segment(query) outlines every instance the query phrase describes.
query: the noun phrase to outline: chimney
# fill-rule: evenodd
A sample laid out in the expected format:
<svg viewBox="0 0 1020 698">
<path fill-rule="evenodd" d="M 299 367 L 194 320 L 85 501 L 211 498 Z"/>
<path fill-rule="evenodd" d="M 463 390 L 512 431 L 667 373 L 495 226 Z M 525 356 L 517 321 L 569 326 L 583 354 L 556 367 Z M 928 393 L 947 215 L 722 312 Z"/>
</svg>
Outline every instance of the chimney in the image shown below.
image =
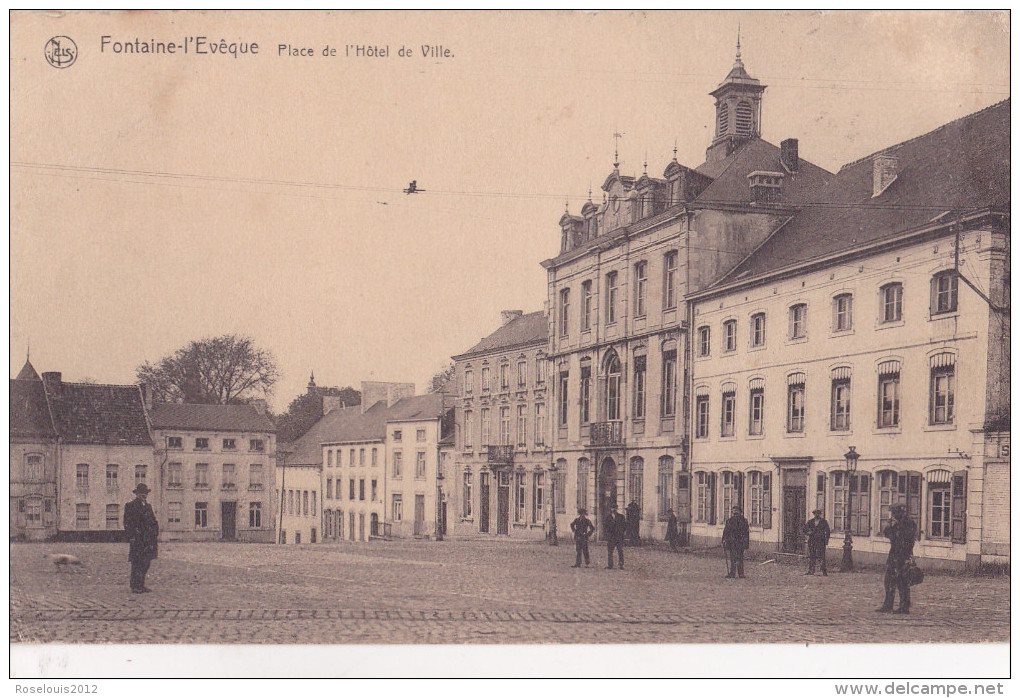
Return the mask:
<svg viewBox="0 0 1020 698">
<path fill-rule="evenodd" d="M 774 204 L 780 201 L 781 188 L 784 175 L 778 172 L 754 171 L 747 176 L 749 184 L 751 199 L 752 203 L 761 204 Z"/>
<path fill-rule="evenodd" d="M 876 155 L 873 160 L 873 197 L 877 197 L 897 178 L 899 169 L 899 163 L 898 158 L 888 155 Z"/>
<path fill-rule="evenodd" d="M 521 310 L 503 310 L 500 315 L 501 321 L 501 326 L 504 326 L 510 322 L 522 316 L 524 312 Z"/>
<path fill-rule="evenodd" d="M 58 396 L 61 394 L 62 382 L 62 376 L 61 372 L 42 372 L 42 378 L 46 392 L 50 393 L 52 395 Z"/>
<path fill-rule="evenodd" d="M 341 400 L 340 396 L 323 396 L 322 401 L 322 415 L 324 416 L 330 413 L 331 411 L 341 409 Z"/>
<path fill-rule="evenodd" d="M 793 173 L 797 171 L 799 165 L 798 144 L 798 140 L 794 138 L 789 138 L 781 142 L 781 162 L 783 166 L 788 172 Z"/>
<path fill-rule="evenodd" d="M 362 398 L 361 407 L 362 414 L 378 402 L 383 401 L 388 408 L 402 398 L 413 396 L 415 392 L 415 383 L 402 383 L 375 381 L 363 381 L 361 385 Z"/>
<path fill-rule="evenodd" d="M 267 411 L 267 404 L 266 400 L 262 399 L 253 399 L 249 401 L 249 405 L 252 406 L 259 415 L 265 416 Z"/>
</svg>

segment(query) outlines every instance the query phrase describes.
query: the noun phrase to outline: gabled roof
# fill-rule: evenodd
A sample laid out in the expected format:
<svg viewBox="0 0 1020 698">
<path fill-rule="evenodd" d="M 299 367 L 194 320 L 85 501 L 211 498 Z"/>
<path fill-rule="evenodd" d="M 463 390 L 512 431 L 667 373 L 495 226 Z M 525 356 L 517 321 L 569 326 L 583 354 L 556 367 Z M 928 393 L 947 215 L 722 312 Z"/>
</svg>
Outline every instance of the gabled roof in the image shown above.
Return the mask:
<svg viewBox="0 0 1020 698">
<path fill-rule="evenodd" d="M 265 414 L 260 414 L 252 405 L 187 404 L 169 403 L 153 404 L 150 414 L 151 423 L 154 429 L 174 429 L 204 431 L 263 432 L 275 433 L 276 429 L 273 423 Z"/>
<path fill-rule="evenodd" d="M 954 209 L 979 209 L 1009 206 L 1010 200 L 1010 103 L 1009 99 L 947 124 L 927 133 L 846 165 L 808 202 L 819 205 L 808 205 L 724 278 L 722 284 L 740 277 L 752 277 L 863 245 L 894 234 L 922 227 L 952 213 Z M 880 195 L 873 197 L 873 162 L 876 155 L 889 155 L 898 159 L 898 175 Z"/>
<path fill-rule="evenodd" d="M 140 391 L 136 385 L 104 385 L 61 382 L 57 383 L 47 382 L 46 387 L 56 430 L 63 441 L 68 443 L 118 445 L 152 445 Z"/>
<path fill-rule="evenodd" d="M 10 437 L 51 439 L 56 437 L 45 395 L 43 383 L 38 379 L 10 379 L 9 385 Z"/>
<path fill-rule="evenodd" d="M 382 440 L 385 433 L 385 402 L 379 401 L 362 414 L 361 405 L 332 410 L 315 423 L 305 434 L 291 444 L 286 459 L 286 465 L 320 465 L 322 461 L 321 444 L 333 442 Z"/>
<path fill-rule="evenodd" d="M 481 340 L 465 353 L 452 357 L 456 359 L 466 358 L 477 354 L 508 350 L 516 347 L 546 342 L 548 338 L 548 321 L 544 311 L 536 311 L 516 318 L 499 328 L 491 334 Z"/>
<path fill-rule="evenodd" d="M 716 203 L 749 204 L 752 200 L 747 176 L 753 172 L 762 171 L 784 173 L 779 203 L 793 205 L 815 200 L 819 191 L 833 175 L 824 169 L 800 157 L 797 172 L 789 173 L 782 167 L 780 148 L 760 138 L 752 138 L 742 144 L 725 159 L 715 162 L 705 162 L 694 171 L 714 179 L 700 194 L 694 202 L 707 206 Z"/>
<path fill-rule="evenodd" d="M 445 398 L 441 393 L 431 393 L 403 398 L 392 405 L 388 410 L 387 422 L 408 421 L 416 421 L 439 418 L 445 410 L 453 407 L 454 400 Z"/>
</svg>

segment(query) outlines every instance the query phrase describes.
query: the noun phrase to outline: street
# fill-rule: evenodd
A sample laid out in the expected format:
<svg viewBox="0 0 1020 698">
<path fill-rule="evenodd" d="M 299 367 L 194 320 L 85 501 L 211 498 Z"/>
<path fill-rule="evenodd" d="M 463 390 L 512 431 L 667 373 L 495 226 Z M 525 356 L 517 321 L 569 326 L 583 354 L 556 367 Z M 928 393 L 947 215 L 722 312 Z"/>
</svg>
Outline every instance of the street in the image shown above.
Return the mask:
<svg viewBox="0 0 1020 698">
<path fill-rule="evenodd" d="M 626 548 L 626 570 L 606 570 L 604 546 L 592 546 L 592 567 L 573 569 L 573 542 L 554 547 L 539 543 L 502 540 L 449 540 L 442 542 L 402 541 L 281 546 L 219 543 L 164 543 L 146 581 L 153 594 L 130 595 L 126 544 L 11 544 L 11 642 L 34 643 L 678 643 L 1007 642 L 1009 638 L 1009 578 L 929 573 L 914 593 L 911 616 L 874 613 L 883 596 L 881 569 L 807 577 L 802 567 L 749 560 L 746 579 L 726 579 L 722 557 L 672 553 L 662 547 Z M 68 552 L 84 561 L 82 568 L 57 569 L 43 554 Z"/>
</svg>

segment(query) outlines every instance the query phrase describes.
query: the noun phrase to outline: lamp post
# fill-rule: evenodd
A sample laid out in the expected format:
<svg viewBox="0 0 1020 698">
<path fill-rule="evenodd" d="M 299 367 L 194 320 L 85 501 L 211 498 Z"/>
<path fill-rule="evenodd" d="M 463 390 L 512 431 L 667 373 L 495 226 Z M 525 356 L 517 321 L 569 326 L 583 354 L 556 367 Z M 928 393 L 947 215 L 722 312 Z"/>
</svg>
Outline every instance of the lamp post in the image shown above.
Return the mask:
<svg viewBox="0 0 1020 698">
<path fill-rule="evenodd" d="M 558 546 L 556 515 L 556 481 L 557 467 L 555 463 L 551 463 L 549 468 L 550 476 L 550 514 L 549 537 L 549 546 Z"/>
<path fill-rule="evenodd" d="M 440 468 L 437 473 L 437 491 L 436 514 L 436 524 L 435 541 L 444 541 L 442 507 L 443 490 L 442 485 L 444 478 L 443 472 Z"/>
<path fill-rule="evenodd" d="M 847 483 L 847 499 L 845 505 L 845 534 L 843 546 L 843 555 L 841 565 L 841 571 L 846 572 L 853 570 L 851 521 L 852 523 L 852 492 L 851 481 L 856 472 L 859 455 L 856 451 L 854 446 L 850 446 L 848 452 L 844 454 Z"/>
</svg>

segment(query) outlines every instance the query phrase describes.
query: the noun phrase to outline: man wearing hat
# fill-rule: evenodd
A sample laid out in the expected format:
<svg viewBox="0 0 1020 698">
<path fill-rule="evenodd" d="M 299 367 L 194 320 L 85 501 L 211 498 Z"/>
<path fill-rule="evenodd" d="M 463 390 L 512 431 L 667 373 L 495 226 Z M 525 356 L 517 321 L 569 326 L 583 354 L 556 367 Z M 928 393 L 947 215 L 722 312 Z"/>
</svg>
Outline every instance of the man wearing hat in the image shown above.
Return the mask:
<svg viewBox="0 0 1020 698">
<path fill-rule="evenodd" d="M 625 517 L 618 512 L 617 504 L 614 502 L 610 504 L 610 510 L 607 514 L 605 521 L 605 530 L 607 542 L 607 569 L 613 569 L 613 551 L 616 550 L 620 570 L 624 570 L 624 559 L 623 546 L 627 525 Z"/>
<path fill-rule="evenodd" d="M 809 565 L 806 575 L 814 575 L 816 560 L 820 561 L 821 574 L 827 577 L 827 571 L 825 553 L 830 536 L 830 527 L 827 521 L 823 518 L 821 509 L 816 509 L 812 512 L 814 517 L 806 522 L 804 530 L 807 541 L 809 557 Z"/>
<path fill-rule="evenodd" d="M 574 568 L 580 567 L 583 554 L 585 566 L 590 564 L 588 543 L 591 536 L 594 532 L 595 528 L 591 520 L 587 518 L 585 508 L 578 508 L 578 517 L 571 523 L 570 528 L 573 533 L 575 543 L 576 557 Z"/>
<path fill-rule="evenodd" d="M 887 559 L 887 567 L 884 579 L 885 598 L 882 606 L 876 610 L 880 612 L 892 612 L 897 588 L 900 595 L 900 603 L 896 612 L 905 614 L 909 613 L 910 601 L 910 588 L 905 572 L 906 563 L 912 556 L 913 546 L 917 536 L 917 525 L 908 517 L 905 505 L 898 503 L 892 505 L 890 510 L 894 521 L 884 528 L 883 534 L 890 540 L 890 548 Z"/>
<path fill-rule="evenodd" d="M 145 483 L 141 483 L 133 490 L 136 498 L 124 506 L 124 528 L 130 544 L 129 559 L 131 564 L 130 585 L 131 593 L 144 593 L 152 591 L 145 586 L 145 578 L 152 559 L 157 557 L 158 524 L 151 505 L 146 500 L 150 490 Z"/>
<path fill-rule="evenodd" d="M 725 578 L 744 577 L 743 559 L 744 553 L 749 548 L 749 525 L 739 506 L 733 506 L 731 512 L 731 517 L 726 520 L 722 537 L 722 544 L 728 555 L 728 573 Z"/>
</svg>

